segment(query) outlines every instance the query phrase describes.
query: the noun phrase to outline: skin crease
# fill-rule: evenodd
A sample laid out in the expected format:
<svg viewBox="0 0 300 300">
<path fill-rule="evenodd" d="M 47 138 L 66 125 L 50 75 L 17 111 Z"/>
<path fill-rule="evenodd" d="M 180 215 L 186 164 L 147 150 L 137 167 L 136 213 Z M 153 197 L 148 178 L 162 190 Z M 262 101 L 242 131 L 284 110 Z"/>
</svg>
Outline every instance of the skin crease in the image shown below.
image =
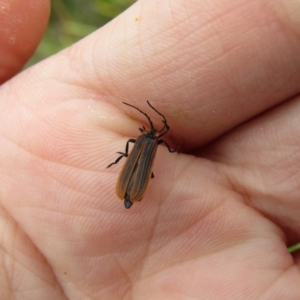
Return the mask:
<svg viewBox="0 0 300 300">
<path fill-rule="evenodd" d="M 110 23 L 71 47 L 19 74 L 15 74 L 32 54 L 30 50 L 21 53 L 17 43 L 5 48 L 6 35 L 0 34 L 2 84 L 0 91 L 0 218 L 1 237 L 0 299 L 273 299 L 300 299 L 299 253 L 289 254 L 286 247 L 300 241 L 300 178 L 300 106 L 299 102 L 300 80 L 300 23 L 298 19 L 300 5 L 298 1 L 188 1 L 161 1 L 145 0 L 138 2 Z M 155 178 L 151 180 L 144 198 L 127 211 L 115 195 L 115 184 L 124 158 L 113 168 L 105 168 L 119 156 L 115 152 L 124 151 L 126 141 L 139 135 L 138 127 L 148 125 L 144 116 L 120 103 L 125 101 L 140 108 L 151 116 L 156 128 L 161 129 L 161 120 L 147 108 L 146 100 L 165 115 L 171 128 L 165 138 L 173 148 L 179 146 L 179 153 L 169 153 L 164 146 L 159 146 L 153 170 Z M 39 42 L 49 15 L 49 2 L 40 1 L 40 5 L 10 11 L 11 17 L 0 22 L 13 30 L 19 23 L 10 21 L 16 16 L 32 15 L 30 29 L 25 26 L 18 28 L 18 34 L 31 40 L 30 46 L 33 50 Z M 17 7 L 22 1 L 10 0 L 12 6 Z"/>
</svg>

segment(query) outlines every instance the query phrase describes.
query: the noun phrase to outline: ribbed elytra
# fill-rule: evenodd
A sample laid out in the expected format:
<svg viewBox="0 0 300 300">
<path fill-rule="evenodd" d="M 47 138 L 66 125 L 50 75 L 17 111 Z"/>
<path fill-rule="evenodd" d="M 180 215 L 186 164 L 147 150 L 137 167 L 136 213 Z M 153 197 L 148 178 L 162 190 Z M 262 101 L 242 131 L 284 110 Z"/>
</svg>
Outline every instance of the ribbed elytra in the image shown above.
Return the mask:
<svg viewBox="0 0 300 300">
<path fill-rule="evenodd" d="M 159 112 L 147 101 L 148 105 L 158 114 L 163 118 L 162 121 L 164 125 L 162 129 L 160 130 L 155 129 L 149 116 L 138 108 L 130 104 L 123 102 L 123 104 L 127 105 L 137 110 L 141 113 L 148 119 L 150 126 L 150 130 L 146 130 L 146 127 L 139 128 L 141 135 L 136 139 L 129 139 L 126 144 L 125 152 L 116 152 L 122 155 L 106 167 L 108 168 L 117 163 L 124 157 L 128 157 L 122 168 L 116 184 L 116 193 L 119 198 L 124 201 L 125 208 L 128 209 L 132 206 L 133 202 L 136 202 L 142 200 L 148 185 L 150 177 L 153 178 L 152 168 L 158 145 L 164 143 L 167 147 L 170 153 L 177 152 L 171 149 L 166 141 L 160 138 L 168 132 L 170 128 L 164 115 Z M 129 142 L 134 144 L 132 151 L 128 154 L 129 148 Z"/>
</svg>

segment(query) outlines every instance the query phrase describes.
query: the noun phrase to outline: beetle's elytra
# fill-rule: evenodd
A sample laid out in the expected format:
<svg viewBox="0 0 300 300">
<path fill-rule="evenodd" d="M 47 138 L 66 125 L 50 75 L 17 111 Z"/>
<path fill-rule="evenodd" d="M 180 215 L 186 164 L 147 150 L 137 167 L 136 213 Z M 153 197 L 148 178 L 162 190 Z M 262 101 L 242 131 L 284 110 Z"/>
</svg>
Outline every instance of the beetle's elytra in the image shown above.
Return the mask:
<svg viewBox="0 0 300 300">
<path fill-rule="evenodd" d="M 164 125 L 162 129 L 160 130 L 155 129 L 149 116 L 138 108 L 130 104 L 123 102 L 123 104 L 127 105 L 137 110 L 141 113 L 148 119 L 150 126 L 150 130 L 146 130 L 144 126 L 139 129 L 142 135 L 135 139 L 129 139 L 126 144 L 125 152 L 116 152 L 122 155 L 106 167 L 108 168 L 117 163 L 124 157 L 128 157 L 122 168 L 116 184 L 116 193 L 119 198 L 124 201 L 125 208 L 128 209 L 132 206 L 133 202 L 136 202 L 142 200 L 149 182 L 150 177 L 154 177 L 152 171 L 152 167 L 158 145 L 164 143 L 165 143 L 170 153 L 177 151 L 171 149 L 166 141 L 160 138 L 168 132 L 169 128 L 165 116 L 159 112 L 147 101 L 148 105 L 158 114 L 164 119 L 162 121 Z M 130 153 L 128 153 L 129 147 L 129 143 L 134 143 L 134 147 Z"/>
</svg>

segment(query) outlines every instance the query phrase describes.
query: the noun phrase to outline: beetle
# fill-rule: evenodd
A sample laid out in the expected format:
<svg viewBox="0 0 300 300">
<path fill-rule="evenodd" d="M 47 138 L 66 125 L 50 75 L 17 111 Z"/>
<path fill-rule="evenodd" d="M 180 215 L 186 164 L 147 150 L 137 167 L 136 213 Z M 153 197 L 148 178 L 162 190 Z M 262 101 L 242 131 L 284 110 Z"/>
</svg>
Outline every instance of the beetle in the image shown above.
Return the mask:
<svg viewBox="0 0 300 300">
<path fill-rule="evenodd" d="M 150 130 L 147 130 L 144 126 L 138 129 L 142 134 L 136 139 L 129 139 L 126 144 L 125 152 L 116 152 L 121 155 L 112 163 L 107 166 L 108 168 L 117 163 L 124 157 L 128 157 L 122 168 L 117 181 L 116 188 L 116 193 L 119 198 L 124 201 L 125 208 L 128 209 L 132 206 L 133 202 L 136 202 L 142 200 L 150 179 L 154 177 L 152 170 L 152 168 L 158 145 L 164 143 L 172 154 L 178 150 L 172 150 L 166 141 L 160 138 L 168 132 L 170 128 L 164 115 L 157 111 L 147 100 L 147 104 L 158 114 L 162 117 L 163 126 L 161 130 L 155 129 L 151 119 L 147 114 L 136 107 L 125 102 L 122 103 L 137 110 L 141 113 L 148 119 L 150 126 Z M 133 143 L 134 145 L 130 153 L 129 152 L 129 143 Z"/>
</svg>

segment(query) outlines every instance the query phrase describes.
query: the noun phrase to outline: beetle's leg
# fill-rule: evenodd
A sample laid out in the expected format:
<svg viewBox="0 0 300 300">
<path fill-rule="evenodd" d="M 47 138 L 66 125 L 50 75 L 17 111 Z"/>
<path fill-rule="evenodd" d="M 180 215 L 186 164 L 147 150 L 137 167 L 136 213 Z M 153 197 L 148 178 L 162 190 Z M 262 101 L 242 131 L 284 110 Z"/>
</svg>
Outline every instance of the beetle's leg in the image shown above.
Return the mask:
<svg viewBox="0 0 300 300">
<path fill-rule="evenodd" d="M 111 167 L 113 164 L 117 164 L 125 155 L 126 157 L 126 155 L 122 153 L 122 155 L 116 159 L 116 161 L 110 164 L 105 168 L 107 168 Z"/>
<path fill-rule="evenodd" d="M 173 150 L 174 149 L 171 149 L 167 142 L 164 140 L 162 139 L 158 141 L 158 144 L 166 143 L 165 144 L 167 147 L 169 151 L 169 152 L 174 153 L 172 152 L 177 152 L 178 148 Z"/>
<path fill-rule="evenodd" d="M 143 126 L 142 128 L 139 128 L 139 131 L 142 133 L 147 129 Z"/>
<path fill-rule="evenodd" d="M 168 132 L 170 128 L 166 121 L 163 121 L 164 125 L 164 127 L 158 132 L 160 133 L 159 136 L 160 137 L 164 135 Z"/>
<path fill-rule="evenodd" d="M 135 143 L 137 141 L 134 139 L 129 139 L 126 144 L 125 150 L 124 154 L 123 152 L 116 152 L 122 155 L 116 159 L 116 161 L 108 165 L 106 168 L 108 168 L 114 164 L 117 164 L 124 156 L 127 157 L 128 155 L 129 145 L 130 141 L 131 143 Z"/>
<path fill-rule="evenodd" d="M 119 157 L 115 163 L 117 163 L 123 156 L 128 157 L 129 153 L 128 154 L 129 148 L 129 143 L 132 142 L 130 143 L 134 143 L 137 141 L 134 139 L 129 139 L 126 144 L 125 152 L 117 152 L 117 153 L 122 155 L 120 159 Z"/>
</svg>

